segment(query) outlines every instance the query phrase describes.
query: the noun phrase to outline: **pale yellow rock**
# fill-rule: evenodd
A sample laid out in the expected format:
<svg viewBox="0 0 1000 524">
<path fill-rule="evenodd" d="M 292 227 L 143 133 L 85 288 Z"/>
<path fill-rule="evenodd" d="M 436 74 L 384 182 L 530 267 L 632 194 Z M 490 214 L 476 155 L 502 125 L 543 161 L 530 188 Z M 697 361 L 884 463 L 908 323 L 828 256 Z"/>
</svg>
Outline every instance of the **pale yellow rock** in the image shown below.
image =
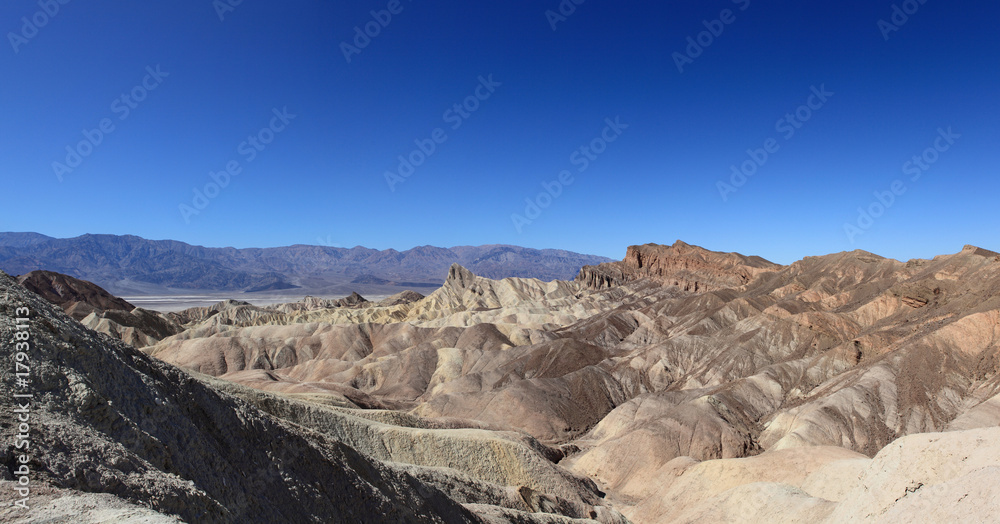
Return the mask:
<svg viewBox="0 0 1000 524">
<path fill-rule="evenodd" d="M 1000 427 L 951 432 L 918 434 L 898 439 L 879 452 L 854 486 L 830 515 L 828 522 L 992 522 L 1000 512 L 1000 493 L 996 488 L 1000 479 Z"/>
<path fill-rule="evenodd" d="M 810 476 L 831 464 L 851 460 L 869 460 L 858 454 L 838 447 L 812 447 L 769 452 L 754 457 L 696 462 L 691 459 L 675 459 L 647 478 L 645 493 L 635 490 L 634 495 L 644 495 L 634 508 L 625 510 L 626 515 L 638 522 L 655 522 L 696 521 L 709 515 L 739 515 L 740 504 L 746 505 L 747 515 L 755 515 L 762 520 L 747 520 L 743 522 L 766 522 L 786 509 L 790 517 L 799 511 L 803 515 L 795 518 L 814 518 L 818 515 L 828 513 L 833 507 L 832 502 L 814 497 L 802 490 Z"/>
</svg>

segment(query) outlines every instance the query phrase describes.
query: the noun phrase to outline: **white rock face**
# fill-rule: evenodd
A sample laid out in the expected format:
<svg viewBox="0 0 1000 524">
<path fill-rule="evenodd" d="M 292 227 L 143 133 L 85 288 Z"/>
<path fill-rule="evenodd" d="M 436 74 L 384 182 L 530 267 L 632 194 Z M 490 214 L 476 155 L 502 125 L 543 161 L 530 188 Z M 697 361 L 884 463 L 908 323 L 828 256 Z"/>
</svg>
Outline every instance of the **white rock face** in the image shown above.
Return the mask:
<svg viewBox="0 0 1000 524">
<path fill-rule="evenodd" d="M 661 523 L 680 522 L 723 522 L 746 523 L 795 522 L 810 523 L 875 522 L 886 523 L 911 522 L 994 522 L 1000 511 L 1000 427 L 941 433 L 916 434 L 898 439 L 870 459 L 839 448 L 825 447 L 798 448 L 766 452 L 753 458 L 698 461 L 677 458 L 658 472 L 646 497 L 623 512 L 635 522 Z"/>
<path fill-rule="evenodd" d="M 1000 427 L 952 432 L 911 435 L 897 440 L 879 452 L 854 486 L 828 518 L 828 522 L 991 522 L 1000 514 L 1000 492 L 996 488 L 1000 479 Z"/>
</svg>

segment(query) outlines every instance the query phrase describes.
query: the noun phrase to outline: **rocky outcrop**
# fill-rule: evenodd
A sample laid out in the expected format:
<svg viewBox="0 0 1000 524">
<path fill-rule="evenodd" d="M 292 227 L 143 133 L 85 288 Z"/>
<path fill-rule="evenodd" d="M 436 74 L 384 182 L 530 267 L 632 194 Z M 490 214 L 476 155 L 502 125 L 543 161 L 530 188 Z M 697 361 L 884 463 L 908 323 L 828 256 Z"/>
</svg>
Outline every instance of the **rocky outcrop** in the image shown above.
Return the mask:
<svg viewBox="0 0 1000 524">
<path fill-rule="evenodd" d="M 286 313 L 292 313 L 304 311 L 313 311 L 337 308 L 357 308 L 366 307 L 372 303 L 354 291 L 349 296 L 338 299 L 325 299 L 312 296 L 306 296 L 301 301 L 274 305 L 269 308 Z"/>
<path fill-rule="evenodd" d="M 95 311 L 107 311 L 111 310 L 126 311 L 132 311 L 136 307 L 124 300 L 114 296 L 95 284 L 55 272 L 40 270 L 36 270 L 20 276 L 17 280 L 21 285 L 59 307 L 77 320 L 82 320 Z"/>
<path fill-rule="evenodd" d="M 130 311 L 113 310 L 105 311 L 94 311 L 80 321 L 83 325 L 95 331 L 107 334 L 136 348 L 140 348 L 152 345 L 183 330 L 183 327 L 177 324 L 161 314 L 153 312 L 140 308 L 136 308 Z"/>
<path fill-rule="evenodd" d="M 381 307 L 386 307 L 413 303 L 425 298 L 425 296 L 414 291 L 407 290 L 386 298 L 378 302 L 377 305 Z"/>
<path fill-rule="evenodd" d="M 970 245 L 965 245 L 962 250 L 962 253 L 989 258 L 995 259 L 1000 257 L 1000 253 L 984 249 L 976 246 Z"/>
<path fill-rule="evenodd" d="M 591 289 L 602 289 L 616 287 L 635 279 L 634 276 L 629 273 L 617 263 L 607 263 L 596 266 L 584 266 L 574 280 Z"/>
<path fill-rule="evenodd" d="M 180 332 L 183 328 L 170 317 L 134 306 L 128 302 L 112 295 L 95 284 L 50 271 L 34 271 L 18 278 L 18 282 L 27 289 L 46 299 L 89 328 L 125 342 L 137 348 L 147 346 Z"/>
<path fill-rule="evenodd" d="M 200 323 L 211 317 L 224 311 L 241 307 L 256 307 L 248 302 L 230 299 L 227 299 L 206 307 L 193 307 L 177 312 L 166 313 L 170 318 L 181 325 L 188 325 Z"/>
<path fill-rule="evenodd" d="M 776 270 L 780 267 L 759 257 L 749 257 L 733 253 L 718 253 L 677 241 L 671 246 L 649 244 L 628 247 L 624 260 L 593 266 L 585 266 L 575 279 L 593 289 L 599 289 L 621 285 L 638 279 L 647 278 L 666 285 L 678 287 L 687 292 L 702 292 L 718 289 L 744 286 L 763 273 Z"/>
</svg>

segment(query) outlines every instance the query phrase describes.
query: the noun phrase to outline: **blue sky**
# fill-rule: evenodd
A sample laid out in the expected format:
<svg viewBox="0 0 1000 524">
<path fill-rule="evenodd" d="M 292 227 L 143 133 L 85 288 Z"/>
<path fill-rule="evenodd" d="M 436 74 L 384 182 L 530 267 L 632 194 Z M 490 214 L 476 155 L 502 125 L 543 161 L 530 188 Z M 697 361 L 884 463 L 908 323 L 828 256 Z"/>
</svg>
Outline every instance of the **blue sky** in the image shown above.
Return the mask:
<svg viewBox="0 0 1000 524">
<path fill-rule="evenodd" d="M 68 1 L 9 0 L 0 5 L 1 48 L 0 176 L 5 187 L 0 231 L 35 231 L 62 238 L 87 233 L 130 234 L 210 246 L 263 247 L 300 243 L 397 248 L 505 243 L 540 248 L 559 248 L 620 258 L 629 244 L 682 240 L 712 249 L 756 254 L 784 264 L 806 256 L 860 248 L 902 260 L 958 251 L 966 243 L 1000 249 L 997 215 L 1000 67 L 1000 4 L 993 2 L 896 1 L 772 2 L 737 0 L 656 2 L 560 1 L 470 2 L 459 6 L 410 1 L 248 1 L 221 10 L 230 0 Z M 423 162 L 399 182 L 399 155 Z M 753 176 L 732 178 L 732 166 L 744 166 Z"/>
</svg>

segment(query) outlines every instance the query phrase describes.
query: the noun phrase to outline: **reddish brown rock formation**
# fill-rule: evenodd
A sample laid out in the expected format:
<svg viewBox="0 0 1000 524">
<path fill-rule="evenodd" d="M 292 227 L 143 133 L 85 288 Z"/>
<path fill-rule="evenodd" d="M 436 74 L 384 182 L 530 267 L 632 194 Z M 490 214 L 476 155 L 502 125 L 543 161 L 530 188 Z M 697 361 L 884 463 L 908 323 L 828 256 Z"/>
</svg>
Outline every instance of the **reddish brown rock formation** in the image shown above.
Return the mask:
<svg viewBox="0 0 1000 524">
<path fill-rule="evenodd" d="M 136 307 L 125 300 L 114 296 L 95 284 L 52 271 L 36 270 L 20 276 L 17 280 L 24 287 L 60 307 L 76 320 L 82 320 L 95 310 L 102 311 L 113 310 L 132 311 Z"/>
<path fill-rule="evenodd" d="M 623 261 L 584 267 L 575 279 L 593 289 L 606 288 L 645 278 L 670 286 L 676 286 L 687 292 L 701 292 L 724 288 L 737 287 L 747 284 L 762 273 L 778 270 L 782 267 L 759 257 L 749 257 L 735 253 L 721 253 L 690 245 L 678 240 L 671 246 L 652 244 L 628 247 Z"/>
</svg>

